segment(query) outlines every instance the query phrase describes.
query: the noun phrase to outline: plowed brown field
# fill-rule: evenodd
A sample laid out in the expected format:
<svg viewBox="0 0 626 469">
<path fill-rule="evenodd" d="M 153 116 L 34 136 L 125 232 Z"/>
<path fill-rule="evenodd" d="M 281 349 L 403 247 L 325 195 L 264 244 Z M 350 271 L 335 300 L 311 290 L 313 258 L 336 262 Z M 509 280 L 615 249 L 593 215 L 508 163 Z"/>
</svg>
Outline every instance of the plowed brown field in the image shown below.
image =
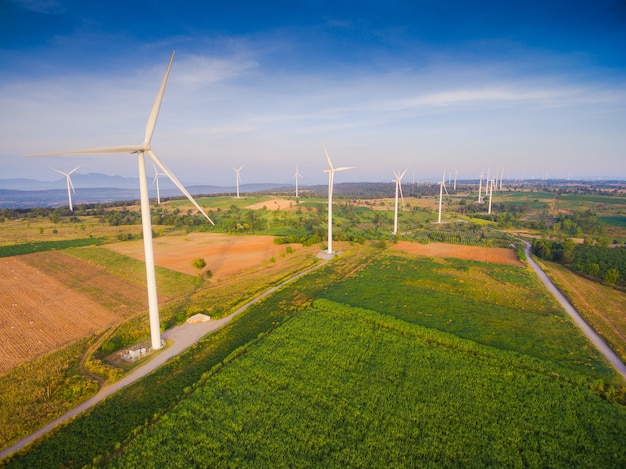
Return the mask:
<svg viewBox="0 0 626 469">
<path fill-rule="evenodd" d="M 256 203 L 245 207 L 249 209 L 256 210 L 263 209 L 264 207 L 268 210 L 297 210 L 298 206 L 295 201 L 284 199 L 273 199 L 263 202 Z"/>
<path fill-rule="evenodd" d="M 185 236 L 175 236 L 154 238 L 155 263 L 160 266 L 184 273 L 194 275 L 198 274 L 199 270 L 191 265 L 192 259 L 203 258 L 207 264 L 206 269 L 211 270 L 214 279 L 231 275 L 259 265 L 273 257 L 277 258 L 286 249 L 286 245 L 275 245 L 273 236 L 240 236 L 206 233 L 192 233 Z M 138 259 L 144 260 L 144 250 L 142 241 L 132 241 L 106 245 L 105 247 L 121 254 Z"/>
<path fill-rule="evenodd" d="M 111 326 L 120 320 L 119 316 L 85 296 L 70 289 L 56 278 L 47 275 L 35 267 L 29 265 L 20 257 L 9 257 L 0 259 L 0 342 L 0 375 L 18 364 L 51 351 L 65 344 L 81 338 L 102 328 Z"/>
<path fill-rule="evenodd" d="M 474 246 L 470 246 L 440 243 L 431 243 L 425 244 L 400 241 L 391 248 L 394 249 L 430 257 L 449 258 L 455 258 L 500 264 L 511 265 L 523 265 L 518 259 L 514 250 L 507 248 L 493 248 Z"/>
</svg>

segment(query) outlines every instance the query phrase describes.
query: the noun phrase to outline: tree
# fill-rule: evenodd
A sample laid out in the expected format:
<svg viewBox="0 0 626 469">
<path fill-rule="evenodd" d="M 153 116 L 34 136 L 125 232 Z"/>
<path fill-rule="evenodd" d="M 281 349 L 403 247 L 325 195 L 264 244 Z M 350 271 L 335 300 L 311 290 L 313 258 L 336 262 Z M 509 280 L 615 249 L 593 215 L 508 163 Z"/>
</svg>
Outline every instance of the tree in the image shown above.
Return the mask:
<svg viewBox="0 0 626 469">
<path fill-rule="evenodd" d="M 206 267 L 206 261 L 202 258 L 197 258 L 193 260 L 192 259 L 191 265 L 196 268 L 199 269 Z"/>
<path fill-rule="evenodd" d="M 587 274 L 593 277 L 597 276 L 599 274 L 600 268 L 599 264 L 595 263 L 589 263 L 585 265 L 585 270 Z"/>
<path fill-rule="evenodd" d="M 606 283 L 611 284 L 615 284 L 619 278 L 619 272 L 617 269 L 613 268 L 607 270 L 604 275 L 604 279 Z"/>
</svg>

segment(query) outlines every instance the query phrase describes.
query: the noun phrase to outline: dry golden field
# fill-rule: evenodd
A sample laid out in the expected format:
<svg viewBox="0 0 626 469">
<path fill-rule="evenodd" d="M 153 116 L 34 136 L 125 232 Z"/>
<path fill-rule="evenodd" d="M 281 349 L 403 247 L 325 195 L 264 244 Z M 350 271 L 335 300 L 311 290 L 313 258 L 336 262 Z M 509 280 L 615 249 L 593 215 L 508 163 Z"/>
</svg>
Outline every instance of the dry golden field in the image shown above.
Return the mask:
<svg viewBox="0 0 626 469">
<path fill-rule="evenodd" d="M 603 285 L 580 276 L 557 263 L 541 261 L 542 266 L 548 275 L 564 294 L 589 325 L 599 334 L 622 360 L 626 363 L 626 294 L 623 292 L 609 286 Z"/>
</svg>

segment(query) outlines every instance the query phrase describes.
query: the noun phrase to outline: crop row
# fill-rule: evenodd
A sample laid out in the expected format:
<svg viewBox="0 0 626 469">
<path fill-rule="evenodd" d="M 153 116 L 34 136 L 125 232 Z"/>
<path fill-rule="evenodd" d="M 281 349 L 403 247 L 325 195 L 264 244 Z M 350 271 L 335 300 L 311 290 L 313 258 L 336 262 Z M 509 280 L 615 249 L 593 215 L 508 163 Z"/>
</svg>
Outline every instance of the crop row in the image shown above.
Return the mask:
<svg viewBox="0 0 626 469">
<path fill-rule="evenodd" d="M 113 467 L 135 467 L 147 460 L 154 465 L 209 467 L 383 467 L 394 466 L 485 467 L 560 466 L 615 467 L 626 463 L 626 453 L 621 442 L 626 426 L 626 409 L 617 405 L 609 405 L 593 392 L 584 377 L 508 351 L 499 351 L 365 310 L 320 300 L 265 338 L 205 382 L 170 411 L 144 429 L 108 463 Z"/>
</svg>

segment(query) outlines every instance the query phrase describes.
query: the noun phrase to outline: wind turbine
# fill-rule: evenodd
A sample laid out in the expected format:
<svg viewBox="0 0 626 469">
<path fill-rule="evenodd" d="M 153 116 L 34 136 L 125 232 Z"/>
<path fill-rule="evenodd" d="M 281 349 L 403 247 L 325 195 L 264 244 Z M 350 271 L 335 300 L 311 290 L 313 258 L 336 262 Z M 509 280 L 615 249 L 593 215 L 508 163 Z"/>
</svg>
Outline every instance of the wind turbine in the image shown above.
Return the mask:
<svg viewBox="0 0 626 469">
<path fill-rule="evenodd" d="M 155 173 L 153 181 L 153 184 L 156 184 L 157 199 L 157 203 L 159 206 L 161 202 L 160 199 L 159 177 L 159 176 L 164 174 L 159 172 L 157 167 L 156 167 L 153 162 L 153 166 Z"/>
<path fill-rule="evenodd" d="M 492 206 L 492 199 L 494 184 L 494 179 L 490 179 L 492 180 L 487 181 L 489 189 L 489 199 L 488 210 L 488 214 L 491 214 Z"/>
<path fill-rule="evenodd" d="M 240 176 L 240 172 L 243 167 L 243 165 L 238 168 L 238 169 L 233 167 L 234 172 L 235 170 L 236 176 L 236 198 L 240 198 L 239 190 Z"/>
<path fill-rule="evenodd" d="M 455 170 L 454 177 L 454 181 L 453 190 L 456 191 L 457 180 L 458 170 Z"/>
<path fill-rule="evenodd" d="M 329 174 L 328 195 L 328 247 L 327 251 L 329 254 L 333 254 L 332 245 L 332 199 L 334 179 L 334 175 L 336 171 L 342 171 L 350 169 L 353 169 L 353 167 L 341 167 L 337 168 L 333 167 L 332 163 L 329 156 L 328 151 L 324 145 L 324 149 L 329 166 L 329 169 L 323 171 Z"/>
<path fill-rule="evenodd" d="M 152 348 L 156 350 L 161 348 L 160 328 L 155 270 L 154 253 L 152 238 L 152 230 L 150 208 L 145 165 L 145 154 L 158 166 L 205 217 L 213 224 L 213 222 L 174 175 L 157 157 L 152 150 L 150 145 L 164 93 L 167 81 L 174 57 L 173 51 L 166 72 L 149 115 L 146 126 L 143 144 L 105 147 L 28 155 L 26 156 L 53 156 L 73 154 L 83 155 L 90 154 L 136 154 L 138 158 L 138 165 L 140 189 L 141 212 L 145 257 L 151 339 Z"/>
<path fill-rule="evenodd" d="M 445 190 L 446 194 L 448 195 L 447 189 L 445 185 L 445 169 L 444 171 L 442 179 L 442 181 L 438 184 L 440 184 L 439 205 L 438 223 L 440 224 L 441 222 L 442 207 L 442 203 L 443 191 Z"/>
<path fill-rule="evenodd" d="M 398 193 L 402 199 L 403 205 L 404 203 L 402 191 L 401 180 L 404 176 L 408 168 L 407 168 L 400 175 L 394 171 L 394 174 L 396 178 L 394 181 L 396 183 L 395 198 L 395 205 L 394 226 L 393 235 L 397 235 L 398 219 Z"/>
<path fill-rule="evenodd" d="M 298 192 L 298 178 L 303 178 L 303 177 L 299 172 L 298 166 L 296 167 L 295 180 L 295 195 L 296 199 L 299 197 Z"/>
<path fill-rule="evenodd" d="M 75 194 L 75 189 L 70 177 L 72 173 L 74 173 L 80 166 L 80 165 L 68 172 L 67 173 L 53 168 L 52 169 L 58 173 L 63 175 L 66 177 L 67 187 L 69 206 L 70 211 L 73 211 L 73 207 L 71 193 L 74 192 Z"/>
<path fill-rule="evenodd" d="M 479 190 L 478 199 L 478 203 L 483 203 L 482 196 L 482 188 L 483 174 L 483 170 L 481 169 L 480 177 L 479 182 Z"/>
</svg>

